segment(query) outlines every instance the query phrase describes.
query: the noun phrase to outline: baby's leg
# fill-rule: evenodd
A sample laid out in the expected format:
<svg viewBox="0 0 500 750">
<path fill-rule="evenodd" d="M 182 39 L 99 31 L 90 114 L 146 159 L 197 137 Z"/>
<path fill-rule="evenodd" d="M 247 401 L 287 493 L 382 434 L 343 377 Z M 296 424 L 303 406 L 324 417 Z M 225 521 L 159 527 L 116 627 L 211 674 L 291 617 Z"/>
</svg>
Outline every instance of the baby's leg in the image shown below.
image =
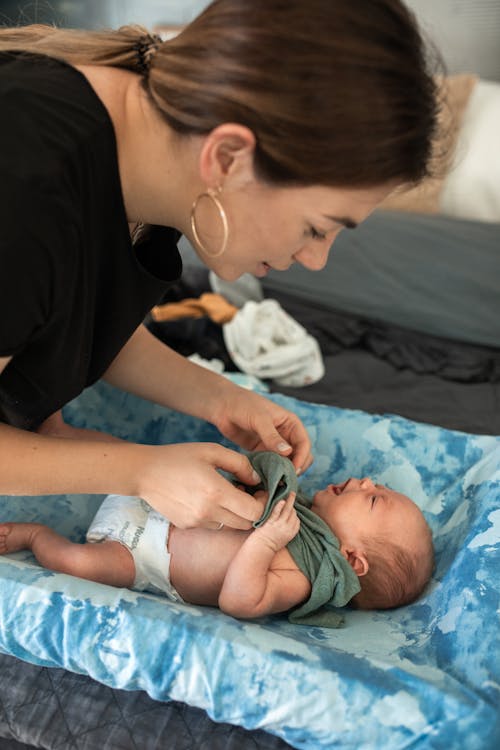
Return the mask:
<svg viewBox="0 0 500 750">
<path fill-rule="evenodd" d="M 135 566 L 131 553 L 120 542 L 108 540 L 98 543 L 87 543 L 83 544 L 73 543 L 46 526 L 34 523 L 0 523 L 0 555 L 25 549 L 31 550 L 40 564 L 46 568 L 102 583 L 119 587 L 132 587 L 135 577 Z"/>
</svg>

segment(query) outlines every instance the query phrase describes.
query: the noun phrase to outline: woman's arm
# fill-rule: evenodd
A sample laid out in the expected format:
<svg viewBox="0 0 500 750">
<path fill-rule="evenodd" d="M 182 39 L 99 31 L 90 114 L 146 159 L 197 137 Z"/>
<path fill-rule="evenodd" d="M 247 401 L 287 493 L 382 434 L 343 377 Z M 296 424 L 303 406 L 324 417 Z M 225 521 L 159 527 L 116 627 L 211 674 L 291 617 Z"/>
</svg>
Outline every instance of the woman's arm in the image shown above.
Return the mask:
<svg viewBox="0 0 500 750">
<path fill-rule="evenodd" d="M 154 402 L 203 419 L 208 420 L 211 402 L 217 399 L 219 390 L 224 387 L 226 379 L 193 363 L 156 338 L 144 325 L 140 325 L 109 367 L 104 376 L 105 380 L 118 388 Z"/>
<path fill-rule="evenodd" d="M 157 446 L 148 446 L 113 440 L 99 442 L 73 430 L 61 430 L 57 420 L 49 419 L 39 434 L 19 430 L 0 423 L 0 493 L 13 494 L 115 493 L 140 496 L 181 528 L 200 526 L 214 528 L 221 523 L 239 529 L 248 529 L 262 514 L 262 504 L 230 483 L 220 474 L 219 469 L 232 474 L 245 484 L 256 484 L 259 480 L 246 456 L 216 444 L 203 443 Z M 229 381 L 191 363 L 167 347 L 141 326 L 112 364 L 108 372 L 109 381 L 138 395 L 210 420 L 227 436 L 247 448 L 274 447 L 263 442 L 263 434 L 271 443 L 287 438 L 295 449 L 294 458 L 309 454 L 309 439 L 300 419 L 256 394 L 237 387 Z M 2 358 L 0 364 L 6 366 L 9 358 Z"/>
<path fill-rule="evenodd" d="M 286 501 L 280 501 L 275 507 L 266 523 L 251 533 L 247 538 L 231 562 L 226 574 L 219 596 L 218 604 L 221 610 L 237 618 L 253 618 L 289 610 L 306 599 L 310 592 L 311 586 L 305 575 L 296 566 L 285 569 L 272 567 L 277 554 L 298 532 L 300 523 L 293 505 L 296 496 L 292 492 Z"/>
<path fill-rule="evenodd" d="M 120 388 L 157 403 L 196 416 L 212 423 L 227 437 L 248 450 L 269 449 L 288 456 L 292 459 L 297 470 L 304 471 L 312 462 L 310 439 L 304 426 L 296 415 L 258 394 L 239 387 L 226 378 L 194 364 L 168 347 L 141 325 L 112 363 L 105 375 L 107 381 Z"/>
<path fill-rule="evenodd" d="M 118 494 L 140 496 L 179 527 L 184 528 L 196 526 L 215 527 L 221 522 L 234 528 L 247 529 L 261 516 L 263 508 L 261 503 L 232 485 L 216 469 L 221 468 L 239 477 L 244 484 L 255 484 L 256 476 L 247 458 L 243 455 L 213 443 L 197 443 L 161 446 L 140 445 L 123 441 L 108 442 L 47 436 L 25 431 L 0 423 L 0 494 L 19 495 L 36 495 L 73 493 L 92 494 Z"/>
<path fill-rule="evenodd" d="M 0 494 L 20 495 L 71 494 L 103 494 L 112 493 L 141 496 L 179 527 L 199 526 L 214 527 L 221 523 L 240 529 L 247 529 L 262 515 L 262 504 L 229 483 L 216 469 L 222 469 L 233 474 L 246 484 L 254 484 L 259 480 L 246 457 L 219 445 L 207 443 L 158 446 L 139 445 L 97 433 L 65 427 L 58 412 L 43 424 L 38 433 L 25 431 L 0 423 Z M 1 357 L 0 373 L 7 365 L 11 357 Z"/>
<path fill-rule="evenodd" d="M 0 423 L 0 493 L 13 495 L 32 494 L 88 493 L 93 494 L 111 492 L 114 485 L 117 492 L 127 493 L 134 486 L 134 447 L 131 443 L 70 440 L 60 437 L 45 436 L 22 430 Z"/>
</svg>

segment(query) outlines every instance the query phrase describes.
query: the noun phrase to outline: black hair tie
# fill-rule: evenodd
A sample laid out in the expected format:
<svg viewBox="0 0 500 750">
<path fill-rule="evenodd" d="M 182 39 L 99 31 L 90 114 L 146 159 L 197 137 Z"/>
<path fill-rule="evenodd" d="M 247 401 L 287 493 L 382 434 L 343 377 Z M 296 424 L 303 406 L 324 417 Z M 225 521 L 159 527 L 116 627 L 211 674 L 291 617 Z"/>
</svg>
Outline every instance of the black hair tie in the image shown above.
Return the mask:
<svg viewBox="0 0 500 750">
<path fill-rule="evenodd" d="M 136 57 L 136 69 L 142 76 L 147 76 L 150 68 L 152 58 L 163 39 L 158 35 L 147 34 L 140 37 L 133 47 Z"/>
</svg>

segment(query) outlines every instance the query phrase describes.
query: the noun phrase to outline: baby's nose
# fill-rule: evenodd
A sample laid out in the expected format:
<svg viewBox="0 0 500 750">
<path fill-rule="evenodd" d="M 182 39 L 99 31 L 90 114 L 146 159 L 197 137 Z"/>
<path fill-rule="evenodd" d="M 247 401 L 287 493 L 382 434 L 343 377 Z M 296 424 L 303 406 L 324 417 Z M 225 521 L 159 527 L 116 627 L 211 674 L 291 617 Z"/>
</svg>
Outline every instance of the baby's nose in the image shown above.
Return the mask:
<svg viewBox="0 0 500 750">
<path fill-rule="evenodd" d="M 360 488 L 363 489 L 371 489 L 376 487 L 370 477 L 366 477 L 360 480 Z"/>
</svg>

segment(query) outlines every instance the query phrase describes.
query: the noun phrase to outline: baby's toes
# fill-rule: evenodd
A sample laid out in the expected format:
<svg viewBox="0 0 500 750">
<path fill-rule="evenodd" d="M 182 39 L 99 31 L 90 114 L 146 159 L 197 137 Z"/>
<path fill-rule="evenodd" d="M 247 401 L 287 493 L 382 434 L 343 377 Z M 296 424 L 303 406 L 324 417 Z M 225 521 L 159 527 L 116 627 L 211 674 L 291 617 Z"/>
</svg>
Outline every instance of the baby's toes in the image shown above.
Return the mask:
<svg viewBox="0 0 500 750">
<path fill-rule="evenodd" d="M 7 548 L 7 538 L 10 532 L 10 524 L 4 523 L 0 525 L 0 554 L 4 554 L 8 551 Z"/>
<path fill-rule="evenodd" d="M 35 525 L 26 523 L 6 522 L 0 524 L 0 554 L 5 554 L 18 551 L 29 547 L 30 529 Z"/>
</svg>

